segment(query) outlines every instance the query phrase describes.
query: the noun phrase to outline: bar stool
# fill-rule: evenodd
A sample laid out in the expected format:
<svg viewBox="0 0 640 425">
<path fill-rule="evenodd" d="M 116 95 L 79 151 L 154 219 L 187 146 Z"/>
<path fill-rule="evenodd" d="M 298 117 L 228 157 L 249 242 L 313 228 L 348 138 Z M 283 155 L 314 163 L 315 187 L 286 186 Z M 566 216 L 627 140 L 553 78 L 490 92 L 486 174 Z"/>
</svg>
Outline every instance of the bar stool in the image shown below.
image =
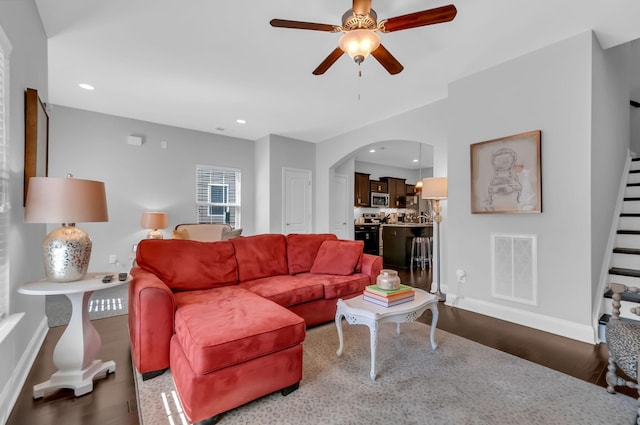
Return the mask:
<svg viewBox="0 0 640 425">
<path fill-rule="evenodd" d="M 428 262 L 428 268 L 431 268 L 431 237 L 421 236 L 412 237 L 410 268 L 413 269 L 413 265 L 414 261 L 424 270 Z"/>
</svg>

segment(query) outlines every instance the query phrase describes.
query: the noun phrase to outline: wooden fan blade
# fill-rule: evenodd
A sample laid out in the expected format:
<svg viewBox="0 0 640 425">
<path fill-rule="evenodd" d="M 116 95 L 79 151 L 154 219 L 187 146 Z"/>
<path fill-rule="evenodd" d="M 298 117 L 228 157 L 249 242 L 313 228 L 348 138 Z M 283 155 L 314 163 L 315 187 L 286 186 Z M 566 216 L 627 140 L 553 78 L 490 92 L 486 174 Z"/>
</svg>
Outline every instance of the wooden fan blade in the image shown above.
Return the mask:
<svg viewBox="0 0 640 425">
<path fill-rule="evenodd" d="M 371 9 L 371 0 L 353 0 L 353 4 L 352 8 L 355 14 L 362 15 L 368 15 Z"/>
<path fill-rule="evenodd" d="M 271 26 L 275 27 L 284 28 L 311 30 L 331 32 L 336 32 L 340 30 L 333 25 L 307 22 L 285 20 L 279 19 L 272 19 L 270 22 Z"/>
<path fill-rule="evenodd" d="M 325 59 L 313 72 L 314 75 L 322 75 L 341 57 L 344 52 L 338 47 L 328 55 Z"/>
<path fill-rule="evenodd" d="M 396 17 L 385 20 L 380 23 L 380 31 L 385 33 L 413 28 L 423 26 L 446 22 L 453 20 L 457 13 L 457 10 L 454 5 L 450 5 L 423 11 L 417 12 Z"/>
<path fill-rule="evenodd" d="M 404 69 L 403 65 L 399 63 L 395 57 L 381 44 L 380 44 L 378 48 L 371 52 L 371 54 L 390 74 L 394 75 L 400 73 Z"/>
</svg>

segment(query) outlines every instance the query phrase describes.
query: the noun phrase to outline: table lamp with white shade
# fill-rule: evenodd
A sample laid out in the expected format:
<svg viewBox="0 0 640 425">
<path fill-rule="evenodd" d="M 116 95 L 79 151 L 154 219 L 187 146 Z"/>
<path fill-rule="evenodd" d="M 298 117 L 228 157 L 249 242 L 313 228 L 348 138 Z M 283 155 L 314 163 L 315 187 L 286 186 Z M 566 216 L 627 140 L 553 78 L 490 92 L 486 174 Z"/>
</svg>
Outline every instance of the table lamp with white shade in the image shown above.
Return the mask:
<svg viewBox="0 0 640 425">
<path fill-rule="evenodd" d="M 74 225 L 80 222 L 108 222 L 108 214 L 104 182 L 76 179 L 69 174 L 66 178 L 38 177 L 32 177 L 29 181 L 24 220 L 28 223 L 60 223 L 61 227 L 54 230 L 43 240 L 43 253 L 47 280 L 55 282 L 69 282 L 83 279 L 86 274 L 90 259 L 92 246 L 92 242 L 88 234 L 83 230 Z"/>
<path fill-rule="evenodd" d="M 446 177 L 423 178 L 422 197 L 424 199 L 435 200 L 433 208 L 435 215 L 433 220 L 435 223 L 435 255 L 436 275 L 436 289 L 435 294 L 439 301 L 446 301 L 446 294 L 441 292 L 440 269 L 440 222 L 442 221 L 440 200 L 446 199 L 448 195 L 447 181 Z"/>
</svg>

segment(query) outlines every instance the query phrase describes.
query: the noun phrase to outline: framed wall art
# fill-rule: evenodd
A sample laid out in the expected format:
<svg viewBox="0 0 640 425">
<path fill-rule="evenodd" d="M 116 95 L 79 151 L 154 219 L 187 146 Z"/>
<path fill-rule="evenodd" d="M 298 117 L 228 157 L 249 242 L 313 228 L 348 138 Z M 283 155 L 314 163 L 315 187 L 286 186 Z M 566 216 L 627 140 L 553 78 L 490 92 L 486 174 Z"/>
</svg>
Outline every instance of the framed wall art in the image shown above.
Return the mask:
<svg viewBox="0 0 640 425">
<path fill-rule="evenodd" d="M 542 213 L 541 156 L 541 130 L 536 130 L 507 137 L 491 140 L 470 145 L 471 179 L 471 213 Z"/>
<path fill-rule="evenodd" d="M 48 128 L 49 120 L 44 103 L 40 100 L 37 90 L 28 87 L 25 92 L 25 153 L 24 176 L 24 198 L 23 203 L 26 202 L 29 180 L 32 177 L 48 177 Z"/>
</svg>

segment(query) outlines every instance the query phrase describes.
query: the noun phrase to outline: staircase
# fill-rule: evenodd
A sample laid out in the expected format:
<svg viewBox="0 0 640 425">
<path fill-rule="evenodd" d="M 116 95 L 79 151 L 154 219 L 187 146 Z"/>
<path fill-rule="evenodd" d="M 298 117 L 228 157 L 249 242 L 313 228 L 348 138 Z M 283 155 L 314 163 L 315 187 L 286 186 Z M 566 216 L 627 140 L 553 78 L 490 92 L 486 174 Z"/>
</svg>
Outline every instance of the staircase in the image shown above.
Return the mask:
<svg viewBox="0 0 640 425">
<path fill-rule="evenodd" d="M 614 282 L 632 286 L 640 287 L 640 158 L 632 158 L 620 215 L 618 221 L 618 227 L 608 276 L 610 282 Z M 640 294 L 625 291 L 622 296 L 620 316 L 622 320 L 640 320 L 639 316 L 634 315 L 629 311 L 633 307 L 640 306 Z M 609 289 L 604 295 L 603 315 L 599 319 L 599 335 L 601 341 L 606 342 L 604 329 L 612 311 L 611 291 Z"/>
</svg>

